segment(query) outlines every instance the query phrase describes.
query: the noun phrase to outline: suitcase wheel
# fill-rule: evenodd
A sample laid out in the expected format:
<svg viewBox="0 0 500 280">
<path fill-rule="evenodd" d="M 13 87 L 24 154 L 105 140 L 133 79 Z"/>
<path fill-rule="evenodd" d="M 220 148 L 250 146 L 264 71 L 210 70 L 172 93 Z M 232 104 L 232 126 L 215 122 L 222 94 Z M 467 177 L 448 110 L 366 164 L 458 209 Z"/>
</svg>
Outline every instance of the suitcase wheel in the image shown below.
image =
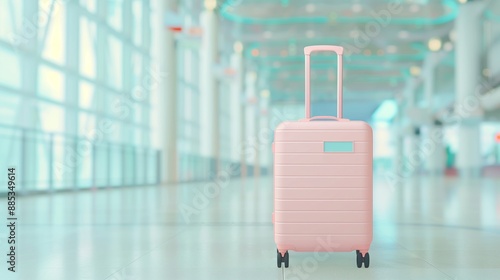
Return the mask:
<svg viewBox="0 0 500 280">
<path fill-rule="evenodd" d="M 363 256 L 361 252 L 358 250 L 356 250 L 356 263 L 358 268 L 361 268 L 364 262 L 364 267 L 367 268 L 369 267 L 370 259 L 369 253 L 368 252 Z"/>
<path fill-rule="evenodd" d="M 283 262 L 285 264 L 285 268 L 288 268 L 289 266 L 289 254 L 287 250 L 284 256 L 278 251 L 280 250 L 277 250 L 277 264 L 278 268 L 281 268 Z"/>
</svg>

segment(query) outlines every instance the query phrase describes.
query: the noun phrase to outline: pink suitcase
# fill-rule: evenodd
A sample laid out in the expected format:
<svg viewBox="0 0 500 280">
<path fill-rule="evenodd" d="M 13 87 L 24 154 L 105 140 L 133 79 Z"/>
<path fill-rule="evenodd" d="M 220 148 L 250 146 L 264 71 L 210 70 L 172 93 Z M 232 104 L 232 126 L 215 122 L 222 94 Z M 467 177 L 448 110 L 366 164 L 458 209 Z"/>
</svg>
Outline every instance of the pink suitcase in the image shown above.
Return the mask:
<svg viewBox="0 0 500 280">
<path fill-rule="evenodd" d="M 369 249 L 372 241 L 373 227 L 372 186 L 372 129 L 367 123 L 360 121 L 352 121 L 342 118 L 342 96 L 343 48 L 339 46 L 309 46 L 304 49 L 305 57 L 305 120 L 283 122 L 276 128 L 273 146 L 274 160 L 274 210 L 273 217 L 275 241 L 278 249 L 277 256 L 278 268 L 284 263 L 287 268 L 289 264 L 289 250 L 301 252 L 347 252 L 356 250 L 356 262 L 358 267 L 369 266 Z M 337 117 L 321 116 L 310 118 L 310 54 L 317 51 L 332 51 L 337 53 L 338 61 Z"/>
</svg>

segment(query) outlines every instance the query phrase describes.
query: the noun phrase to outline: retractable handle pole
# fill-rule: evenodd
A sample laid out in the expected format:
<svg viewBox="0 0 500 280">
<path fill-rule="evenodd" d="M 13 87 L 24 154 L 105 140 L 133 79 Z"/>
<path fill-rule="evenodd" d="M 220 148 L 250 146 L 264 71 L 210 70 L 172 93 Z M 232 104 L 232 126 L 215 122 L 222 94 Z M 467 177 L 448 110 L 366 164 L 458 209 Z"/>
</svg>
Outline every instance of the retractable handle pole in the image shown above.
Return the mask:
<svg viewBox="0 0 500 280">
<path fill-rule="evenodd" d="M 343 54 L 344 48 L 340 46 L 326 45 L 319 45 L 315 46 L 309 46 L 304 48 L 305 60 L 305 115 L 306 119 L 312 118 L 310 111 L 311 107 L 310 102 L 311 93 L 310 78 L 310 54 L 314 52 L 323 51 L 328 51 L 335 52 L 337 55 L 338 64 L 337 68 L 337 118 L 342 120 L 342 112 L 343 104 L 342 100 L 343 94 Z"/>
</svg>

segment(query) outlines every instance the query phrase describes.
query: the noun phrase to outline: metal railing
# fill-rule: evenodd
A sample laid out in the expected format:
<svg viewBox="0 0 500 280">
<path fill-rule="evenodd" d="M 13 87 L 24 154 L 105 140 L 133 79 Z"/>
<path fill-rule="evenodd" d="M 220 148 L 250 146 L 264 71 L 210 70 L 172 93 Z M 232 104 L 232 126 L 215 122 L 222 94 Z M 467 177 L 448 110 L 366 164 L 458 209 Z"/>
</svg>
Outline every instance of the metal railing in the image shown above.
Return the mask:
<svg viewBox="0 0 500 280">
<path fill-rule="evenodd" d="M 15 167 L 17 175 L 17 191 L 24 193 L 105 187 L 134 186 L 156 184 L 160 182 L 161 151 L 145 147 L 140 147 L 128 144 L 112 143 L 97 139 L 90 139 L 62 133 L 49 133 L 39 130 L 0 125 L 0 164 L 5 170 L 6 175 L 8 167 Z M 0 176 L 0 185 L 6 186 L 8 175 Z M 7 188 L 0 188 L 0 193 L 5 193 Z"/>
</svg>

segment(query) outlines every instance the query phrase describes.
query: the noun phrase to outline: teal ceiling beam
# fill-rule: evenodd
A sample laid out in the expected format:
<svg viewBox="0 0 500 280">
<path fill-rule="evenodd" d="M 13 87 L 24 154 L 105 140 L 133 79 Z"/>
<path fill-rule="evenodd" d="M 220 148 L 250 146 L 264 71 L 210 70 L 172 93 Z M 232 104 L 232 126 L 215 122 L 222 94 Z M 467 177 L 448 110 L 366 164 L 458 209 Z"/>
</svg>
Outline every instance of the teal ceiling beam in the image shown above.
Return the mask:
<svg viewBox="0 0 500 280">
<path fill-rule="evenodd" d="M 418 53 L 420 54 L 412 54 L 408 55 L 404 54 L 403 55 L 399 54 L 384 55 L 378 56 L 380 55 L 365 56 L 367 55 L 355 55 L 345 56 L 345 60 L 350 61 L 378 61 L 382 62 L 387 61 L 420 61 L 425 58 L 425 54 Z M 246 58 L 255 60 L 259 62 L 274 61 L 302 62 L 304 61 L 304 55 L 298 56 L 263 56 L 253 57 L 251 56 Z M 337 57 L 331 56 L 323 56 L 321 59 L 324 61 L 335 61 Z"/>
<path fill-rule="evenodd" d="M 347 84 L 350 82 L 376 83 L 393 83 L 397 84 L 398 83 L 403 82 L 407 79 L 404 77 L 399 76 L 385 77 L 364 76 L 362 77 L 356 77 L 346 78 L 344 83 Z M 289 77 L 281 79 L 279 80 L 281 81 L 296 82 L 303 82 L 305 77 L 301 76 L 289 76 Z M 315 81 L 322 81 L 326 82 L 331 80 L 326 77 L 319 77 L 312 79 Z"/>
<path fill-rule="evenodd" d="M 230 12 L 231 5 L 225 1 L 221 8 L 221 15 L 227 19 L 238 23 L 247 24 L 278 25 L 298 23 L 315 23 L 322 24 L 331 22 L 336 23 L 367 23 L 374 20 L 372 17 L 348 17 L 335 15 L 331 17 L 326 16 L 312 17 L 306 17 L 300 16 L 284 18 L 257 18 L 238 15 Z M 391 20 L 391 24 L 405 25 L 437 25 L 449 22 L 455 19 L 458 13 L 458 3 L 454 0 L 443 0 L 443 5 L 449 8 L 450 12 L 448 14 L 435 18 L 415 18 L 411 19 L 405 18 L 394 18 Z M 288 0 L 281 0 L 282 2 L 288 2 Z M 395 1 L 387 1 L 389 3 Z"/>
<path fill-rule="evenodd" d="M 350 70 L 356 70 L 363 71 L 367 70 L 382 71 L 401 71 L 409 69 L 407 66 L 397 65 L 393 65 L 385 68 L 380 65 L 376 64 L 366 65 L 346 64 L 343 69 Z M 282 67 L 263 67 L 263 70 L 267 70 L 271 74 L 277 74 L 281 73 L 285 71 L 296 70 L 304 70 L 304 66 L 298 64 L 296 65 L 289 65 Z M 335 69 L 336 65 L 330 63 L 328 64 L 321 64 L 317 63 L 310 66 L 312 70 L 324 70 Z"/>
</svg>

